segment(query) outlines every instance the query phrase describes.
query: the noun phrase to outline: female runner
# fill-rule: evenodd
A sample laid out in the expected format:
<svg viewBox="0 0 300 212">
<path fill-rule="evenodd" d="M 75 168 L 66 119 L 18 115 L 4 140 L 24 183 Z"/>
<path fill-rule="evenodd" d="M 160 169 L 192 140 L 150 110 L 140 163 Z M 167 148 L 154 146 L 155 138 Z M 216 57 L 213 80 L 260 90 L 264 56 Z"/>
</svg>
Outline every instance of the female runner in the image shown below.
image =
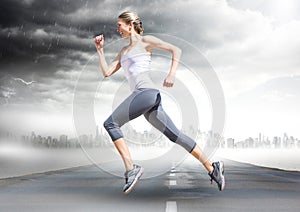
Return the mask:
<svg viewBox="0 0 300 212">
<path fill-rule="evenodd" d="M 136 13 L 130 12 L 125 12 L 119 15 L 117 23 L 118 28 L 117 31 L 121 34 L 122 38 L 130 40 L 130 44 L 122 48 L 111 64 L 107 64 L 104 53 L 104 35 L 97 36 L 94 40 L 99 57 L 100 68 L 104 77 L 109 77 L 122 67 L 124 70 L 132 92 L 113 112 L 103 124 L 123 160 L 126 169 L 125 176 L 125 183 L 123 191 L 126 195 L 133 189 L 143 172 L 143 168 L 133 163 L 129 150 L 120 127 L 129 121 L 143 115 L 154 127 L 160 131 L 172 141 L 180 145 L 184 148 L 198 160 L 203 164 L 212 180 L 216 182 L 220 191 L 224 189 L 225 185 L 224 170 L 224 163 L 221 161 L 211 163 L 194 140 L 180 132 L 169 117 L 162 108 L 160 91 L 156 89 L 148 74 L 150 70 L 151 58 L 151 53 L 154 48 L 169 51 L 172 55 L 172 61 L 170 70 L 163 83 L 164 87 L 172 87 L 174 83 L 176 71 L 178 66 L 181 54 L 181 50 L 175 46 L 150 35 L 142 36 L 144 30 L 140 19 Z"/>
</svg>

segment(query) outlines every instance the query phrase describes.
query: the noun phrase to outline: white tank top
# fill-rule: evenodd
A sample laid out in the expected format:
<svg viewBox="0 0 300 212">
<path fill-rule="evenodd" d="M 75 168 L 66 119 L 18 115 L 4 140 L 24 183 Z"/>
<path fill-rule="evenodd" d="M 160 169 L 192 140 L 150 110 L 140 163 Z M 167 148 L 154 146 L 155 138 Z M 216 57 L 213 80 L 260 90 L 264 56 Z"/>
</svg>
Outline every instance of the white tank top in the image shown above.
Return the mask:
<svg viewBox="0 0 300 212">
<path fill-rule="evenodd" d="M 122 68 L 124 69 L 126 77 L 128 80 L 130 87 L 132 91 L 136 90 L 140 88 L 154 88 L 155 86 L 151 79 L 149 75 L 151 63 L 151 53 L 147 51 L 137 44 L 130 50 L 130 51 L 125 54 L 121 55 L 121 60 L 120 60 Z"/>
</svg>

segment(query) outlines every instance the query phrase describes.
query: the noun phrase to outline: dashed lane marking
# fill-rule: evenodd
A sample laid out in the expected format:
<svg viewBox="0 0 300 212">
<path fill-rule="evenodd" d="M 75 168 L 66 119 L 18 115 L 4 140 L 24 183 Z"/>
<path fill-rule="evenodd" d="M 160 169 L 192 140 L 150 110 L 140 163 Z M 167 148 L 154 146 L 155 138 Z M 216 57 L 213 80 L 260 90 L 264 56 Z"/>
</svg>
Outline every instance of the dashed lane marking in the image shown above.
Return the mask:
<svg viewBox="0 0 300 212">
<path fill-rule="evenodd" d="M 177 206 L 176 201 L 167 201 L 166 204 L 166 210 L 164 211 L 169 212 L 177 212 Z"/>
<path fill-rule="evenodd" d="M 171 186 L 177 185 L 177 184 L 176 180 L 170 180 L 169 183 L 170 187 Z"/>
</svg>

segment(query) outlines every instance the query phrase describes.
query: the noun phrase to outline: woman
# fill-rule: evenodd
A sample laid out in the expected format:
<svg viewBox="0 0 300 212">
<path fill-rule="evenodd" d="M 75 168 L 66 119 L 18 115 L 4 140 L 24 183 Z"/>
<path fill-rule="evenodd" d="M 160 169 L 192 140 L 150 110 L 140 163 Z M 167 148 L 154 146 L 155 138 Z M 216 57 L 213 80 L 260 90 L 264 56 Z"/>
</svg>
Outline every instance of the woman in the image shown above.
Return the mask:
<svg viewBox="0 0 300 212">
<path fill-rule="evenodd" d="M 153 36 L 142 36 L 143 30 L 142 22 L 136 13 L 129 12 L 125 12 L 118 16 L 117 26 L 122 38 L 128 38 L 131 42 L 121 50 L 109 66 L 105 59 L 103 48 L 104 44 L 104 35 L 97 36 L 94 40 L 99 57 L 99 61 L 102 73 L 104 77 L 109 77 L 122 67 L 126 74 L 132 93 L 129 97 L 128 97 L 118 106 L 104 123 L 104 126 L 110 136 L 122 158 L 126 169 L 125 175 L 126 181 L 123 191 L 127 195 L 134 187 L 137 181 L 141 176 L 143 172 L 143 168 L 139 165 L 133 164 L 130 153 L 120 127 L 129 121 L 143 114 L 148 121 L 172 141 L 180 145 L 184 148 L 203 164 L 212 180 L 217 183 L 220 191 L 224 189 L 225 184 L 224 171 L 224 166 L 222 161 L 211 163 L 194 140 L 179 131 L 162 108 L 161 101 L 160 91 L 156 89 L 150 78 L 146 73 L 150 71 L 151 53 L 154 48 L 169 51 L 172 55 L 172 61 L 170 70 L 163 83 L 164 87 L 173 87 L 176 72 L 181 54 L 181 50 L 177 47 L 161 40 Z"/>
</svg>

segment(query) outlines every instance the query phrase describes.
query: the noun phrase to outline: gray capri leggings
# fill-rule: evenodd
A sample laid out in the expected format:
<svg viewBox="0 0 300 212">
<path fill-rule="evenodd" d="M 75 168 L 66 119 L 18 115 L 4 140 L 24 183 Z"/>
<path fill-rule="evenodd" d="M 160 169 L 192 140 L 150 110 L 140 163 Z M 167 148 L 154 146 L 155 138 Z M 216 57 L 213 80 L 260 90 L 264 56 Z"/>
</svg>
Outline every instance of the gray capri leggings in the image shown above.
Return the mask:
<svg viewBox="0 0 300 212">
<path fill-rule="evenodd" d="M 160 91 L 156 89 L 148 88 L 142 88 L 137 90 L 136 90 L 121 103 L 113 112 L 107 119 L 104 123 L 104 126 L 113 141 L 123 137 L 123 134 L 120 127 L 131 120 L 134 119 L 143 114 L 147 120 L 149 122 L 157 129 L 161 132 L 172 141 L 180 145 L 184 148 L 189 152 L 193 150 L 197 143 L 192 139 L 179 131 L 172 121 L 163 109 L 161 104 L 161 100 Z"/>
</svg>

